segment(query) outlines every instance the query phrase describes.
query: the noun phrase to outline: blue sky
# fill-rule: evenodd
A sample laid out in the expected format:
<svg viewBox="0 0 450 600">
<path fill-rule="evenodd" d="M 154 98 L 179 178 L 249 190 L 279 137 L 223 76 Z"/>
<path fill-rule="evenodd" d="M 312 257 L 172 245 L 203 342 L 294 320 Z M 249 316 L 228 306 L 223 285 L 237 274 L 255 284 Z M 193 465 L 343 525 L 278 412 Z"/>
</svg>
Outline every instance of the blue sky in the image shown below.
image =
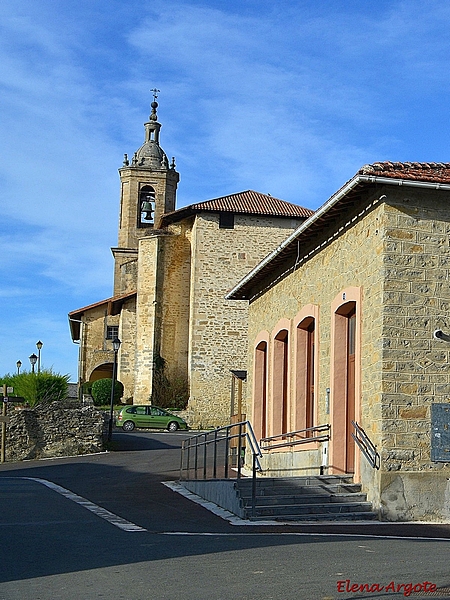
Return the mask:
<svg viewBox="0 0 450 600">
<path fill-rule="evenodd" d="M 430 1 L 298 0 L 190 0 L 4 0 L 0 4 L 0 302 L 0 375 L 15 371 L 17 359 L 27 368 L 37 340 L 43 340 L 42 365 L 76 378 L 78 347 L 71 342 L 66 313 L 111 295 L 113 266 L 110 247 L 117 244 L 119 188 L 118 171 L 125 153 L 131 154 L 141 145 L 153 87 L 160 89 L 158 117 L 162 125 L 161 144 L 169 157 L 175 156 L 181 179 L 177 198 L 180 206 L 251 188 L 315 209 L 364 164 L 381 160 L 409 161 L 450 161 L 448 102 L 450 83 L 450 4 Z"/>
</svg>

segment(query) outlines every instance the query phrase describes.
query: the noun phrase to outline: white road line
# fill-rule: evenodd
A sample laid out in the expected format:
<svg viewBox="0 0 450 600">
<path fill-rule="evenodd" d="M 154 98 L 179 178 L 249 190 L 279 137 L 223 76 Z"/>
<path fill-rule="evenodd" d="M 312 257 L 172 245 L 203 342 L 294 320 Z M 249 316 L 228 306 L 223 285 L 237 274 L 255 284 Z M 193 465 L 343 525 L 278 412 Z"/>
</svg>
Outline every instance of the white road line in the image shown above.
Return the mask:
<svg viewBox="0 0 450 600">
<path fill-rule="evenodd" d="M 126 520 L 80 496 L 50 481 L 44 479 L 29 477 L 16 477 L 10 479 L 22 479 L 34 481 L 43 485 L 85 508 L 115 526 L 127 532 L 146 531 L 148 530 L 146 529 Z"/>
<path fill-rule="evenodd" d="M 418 536 L 383 535 L 351 533 L 287 532 L 216 533 L 212 532 L 173 532 L 156 532 L 160 535 L 177 536 L 234 537 L 239 536 L 281 536 L 316 537 L 342 537 L 407 540 L 450 542 L 449 538 Z M 27 480 L 34 481 L 43 485 L 85 508 L 124 531 L 133 532 L 137 531 L 148 532 L 148 530 L 122 518 L 61 486 L 44 479 L 29 477 L 12 477 L 2 476 L 0 480 L 5 479 Z M 182 495 L 217 515 L 227 520 L 234 525 L 250 525 L 254 526 L 265 525 L 279 526 L 284 525 L 293 525 L 292 522 L 263 521 L 255 522 L 241 519 L 232 513 L 200 497 L 186 489 L 177 482 L 171 481 L 169 482 L 162 482 L 165 486 Z M 436 525 L 436 522 L 415 522 L 414 524 Z M 311 523 L 301 523 L 307 525 L 330 525 L 330 523 Z M 358 523 L 359 525 L 368 524 L 372 525 L 379 524 L 372 521 Z M 337 525 L 356 525 L 351 522 L 345 523 L 341 522 Z M 398 523 L 383 523 L 383 525 L 398 525 Z"/>
</svg>

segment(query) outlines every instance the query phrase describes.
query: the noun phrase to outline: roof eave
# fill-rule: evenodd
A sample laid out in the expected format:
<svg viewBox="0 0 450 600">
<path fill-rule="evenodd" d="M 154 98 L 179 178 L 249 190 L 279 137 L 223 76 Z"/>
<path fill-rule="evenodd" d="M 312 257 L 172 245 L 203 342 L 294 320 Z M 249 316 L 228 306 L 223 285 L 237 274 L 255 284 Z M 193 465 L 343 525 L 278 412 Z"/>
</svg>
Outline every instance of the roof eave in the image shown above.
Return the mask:
<svg viewBox="0 0 450 600">
<path fill-rule="evenodd" d="M 307 219 L 291 234 L 272 252 L 247 274 L 225 297 L 228 300 L 249 300 L 249 295 L 246 288 L 255 277 L 263 269 L 286 248 L 314 223 L 346 196 L 351 191 L 361 184 L 375 184 L 418 187 L 431 189 L 444 190 L 450 190 L 450 184 L 404 179 L 398 179 L 373 175 L 367 175 L 357 174 L 350 180 L 314 213 Z"/>
<path fill-rule="evenodd" d="M 108 314 L 113 315 L 118 314 L 124 302 L 132 297 L 137 295 L 137 291 L 131 291 L 119 296 L 111 297 L 90 305 L 75 310 L 68 313 L 69 324 L 72 340 L 75 342 L 79 342 L 81 337 L 81 326 L 84 322 L 82 318 L 85 312 L 96 309 L 106 304 Z"/>
</svg>

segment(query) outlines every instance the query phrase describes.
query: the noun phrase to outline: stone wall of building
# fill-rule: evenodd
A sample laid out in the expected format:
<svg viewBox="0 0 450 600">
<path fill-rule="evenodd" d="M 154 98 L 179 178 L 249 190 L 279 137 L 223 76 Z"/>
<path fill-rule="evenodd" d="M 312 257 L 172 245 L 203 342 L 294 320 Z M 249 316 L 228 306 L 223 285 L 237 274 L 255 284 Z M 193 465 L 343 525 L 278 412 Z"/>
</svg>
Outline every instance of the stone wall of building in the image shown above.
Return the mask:
<svg viewBox="0 0 450 600">
<path fill-rule="evenodd" d="M 8 414 L 10 421 L 7 427 L 5 461 L 15 461 L 64 456 L 73 456 L 103 451 L 103 435 L 105 424 L 105 414 L 90 406 L 82 407 L 72 402 L 68 403 L 55 402 L 48 405 L 41 405 L 33 409 L 9 410 Z"/>
<path fill-rule="evenodd" d="M 413 189 L 389 191 L 385 213 L 384 294 L 382 407 L 383 422 L 382 455 L 382 471 L 380 475 L 381 506 L 385 518 L 396 520 L 422 519 L 445 520 L 450 517 L 449 499 L 450 495 L 450 463 L 431 461 L 431 405 L 450 402 L 449 344 L 434 339 L 433 332 L 437 329 L 450 330 L 450 256 L 449 245 L 450 221 L 450 196 L 447 192 Z"/>
<path fill-rule="evenodd" d="M 159 334 L 161 339 L 160 354 L 166 362 L 166 375 L 171 381 L 178 378 L 188 381 L 187 367 L 188 363 L 189 335 L 189 311 L 191 278 L 191 235 L 193 218 L 171 225 L 169 229 L 171 235 L 164 238 L 164 246 L 160 261 L 160 268 L 164 274 L 158 300 L 161 306 L 161 314 Z"/>
<path fill-rule="evenodd" d="M 190 305 L 190 339 L 189 362 L 190 384 L 189 421 L 192 425 L 205 427 L 222 425 L 228 422 L 230 415 L 231 375 L 230 370 L 246 370 L 248 303 L 244 301 L 233 301 L 225 300 L 226 293 L 286 237 L 298 225 L 295 220 L 270 217 L 258 217 L 254 215 L 235 215 L 234 229 L 219 229 L 219 214 L 204 213 L 197 216 L 192 233 L 192 253 Z"/>
<path fill-rule="evenodd" d="M 121 342 L 118 358 L 118 367 L 117 378 L 123 383 L 124 387 L 123 401 L 128 402 L 133 397 L 135 381 L 135 367 L 136 335 L 136 298 L 134 297 L 125 302 L 120 313 L 119 332 L 119 338 Z"/>
<path fill-rule="evenodd" d="M 433 332 L 437 329 L 448 330 L 450 325 L 450 257 L 448 236 L 450 231 L 449 195 L 442 192 L 437 196 L 430 192 L 408 190 L 408 194 L 390 194 L 386 214 L 384 266 L 385 270 L 383 339 L 383 423 L 384 447 L 390 449 L 384 458 L 388 470 L 418 470 L 441 469 L 443 464 L 430 462 L 430 407 L 432 403 L 449 402 L 450 396 L 449 345 L 433 338 Z"/>
<path fill-rule="evenodd" d="M 295 271 L 250 305 L 248 365 L 253 365 L 254 341 L 265 330 L 272 343 L 281 319 L 293 323 L 298 312 L 306 305 L 318 305 L 319 376 L 314 396 L 319 404 L 318 423 L 329 423 L 332 415 L 326 413 L 326 389 L 331 387 L 331 414 L 333 409 L 333 393 L 330 368 L 331 346 L 332 303 L 346 288 L 361 288 L 360 359 L 361 376 L 359 422 L 381 453 L 381 467 L 379 471 L 371 468 L 357 451 L 357 472 L 370 499 L 386 519 L 419 519 L 442 520 L 448 517 L 450 464 L 430 461 L 431 428 L 430 404 L 450 402 L 449 350 L 445 344 L 433 338 L 433 331 L 438 328 L 450 331 L 450 257 L 448 237 L 450 226 L 449 193 L 412 189 L 406 190 L 387 185 L 376 197 L 385 197 L 369 210 L 365 209 L 375 197 L 356 209 L 353 215 L 323 233 L 323 239 L 317 239 L 317 250 L 305 261 L 300 260 Z M 294 421 L 293 368 L 290 373 L 290 420 Z M 253 388 L 252 368 L 249 368 L 248 398 Z M 274 379 L 269 365 L 269 391 Z M 294 348 L 290 345 L 290 362 L 292 366 Z M 301 248 L 305 255 L 310 248 Z M 431 473 L 436 476 L 430 484 Z"/>
<path fill-rule="evenodd" d="M 155 327 L 157 312 L 160 308 L 157 303 L 157 280 L 159 256 L 161 251 L 161 246 L 164 242 L 165 234 L 155 235 L 143 238 L 140 242 L 139 249 L 138 290 L 136 316 L 136 331 L 135 372 L 135 382 L 133 400 L 134 404 L 145 404 L 149 402 L 152 392 L 153 363 L 155 350 Z"/>
<path fill-rule="evenodd" d="M 137 287 L 137 276 L 138 270 L 137 249 L 135 252 L 135 256 L 131 256 L 131 252 L 126 252 L 114 250 L 115 262 L 114 287 L 114 295 L 118 296 L 126 293 L 135 291 Z"/>
<path fill-rule="evenodd" d="M 248 365 L 253 365 L 255 341 L 264 330 L 269 340 L 269 361 L 268 378 L 269 400 L 274 380 L 274 375 L 272 362 L 274 338 L 280 330 L 289 327 L 289 403 L 288 430 L 295 430 L 296 410 L 294 396 L 295 320 L 305 306 L 315 306 L 317 314 L 316 330 L 318 349 L 318 360 L 314 393 L 317 405 L 316 424 L 330 424 L 333 401 L 333 389 L 331 389 L 330 407 L 327 407 L 327 388 L 331 388 L 331 369 L 332 303 L 350 288 L 360 288 L 362 296 L 362 324 L 359 328 L 360 344 L 360 361 L 363 366 L 361 378 L 361 423 L 375 443 L 379 443 L 381 438 L 381 413 L 379 402 L 381 397 L 382 327 L 382 313 L 383 283 L 380 275 L 382 267 L 383 235 L 381 225 L 383 218 L 383 206 L 379 205 L 358 218 L 338 221 L 333 228 L 323 232 L 323 238 L 330 241 L 306 260 L 302 260 L 302 255 L 307 255 L 312 248 L 303 248 L 296 270 L 250 304 Z M 253 368 L 249 366 L 248 399 L 248 413 L 252 414 L 250 409 L 253 386 Z M 268 436 L 273 434 L 271 415 L 268 414 Z"/>
<path fill-rule="evenodd" d="M 107 306 L 104 304 L 96 308 L 91 309 L 84 315 L 83 332 L 83 355 L 84 359 L 81 370 L 83 381 L 89 381 L 92 376 L 92 372 L 96 369 L 101 369 L 102 365 L 106 365 L 106 371 L 104 375 L 99 373 L 95 378 L 107 377 L 111 377 L 111 365 L 113 361 L 114 353 L 112 349 L 112 341 L 106 339 L 107 326 L 119 326 L 119 316 L 112 316 L 107 314 Z"/>
</svg>

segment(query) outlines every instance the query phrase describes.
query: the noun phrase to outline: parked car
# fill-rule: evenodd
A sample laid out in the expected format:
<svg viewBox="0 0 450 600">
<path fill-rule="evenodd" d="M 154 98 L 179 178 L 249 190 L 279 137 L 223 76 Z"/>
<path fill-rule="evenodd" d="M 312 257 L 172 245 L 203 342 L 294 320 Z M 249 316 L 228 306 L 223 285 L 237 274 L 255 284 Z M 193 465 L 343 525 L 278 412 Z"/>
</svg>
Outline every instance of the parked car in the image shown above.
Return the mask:
<svg viewBox="0 0 450 600">
<path fill-rule="evenodd" d="M 133 405 L 122 408 L 116 420 L 116 426 L 128 432 L 132 431 L 136 428 L 151 428 L 166 429 L 172 432 L 181 429 L 188 429 L 187 423 L 182 418 L 172 414 L 166 410 L 153 405 Z"/>
</svg>

